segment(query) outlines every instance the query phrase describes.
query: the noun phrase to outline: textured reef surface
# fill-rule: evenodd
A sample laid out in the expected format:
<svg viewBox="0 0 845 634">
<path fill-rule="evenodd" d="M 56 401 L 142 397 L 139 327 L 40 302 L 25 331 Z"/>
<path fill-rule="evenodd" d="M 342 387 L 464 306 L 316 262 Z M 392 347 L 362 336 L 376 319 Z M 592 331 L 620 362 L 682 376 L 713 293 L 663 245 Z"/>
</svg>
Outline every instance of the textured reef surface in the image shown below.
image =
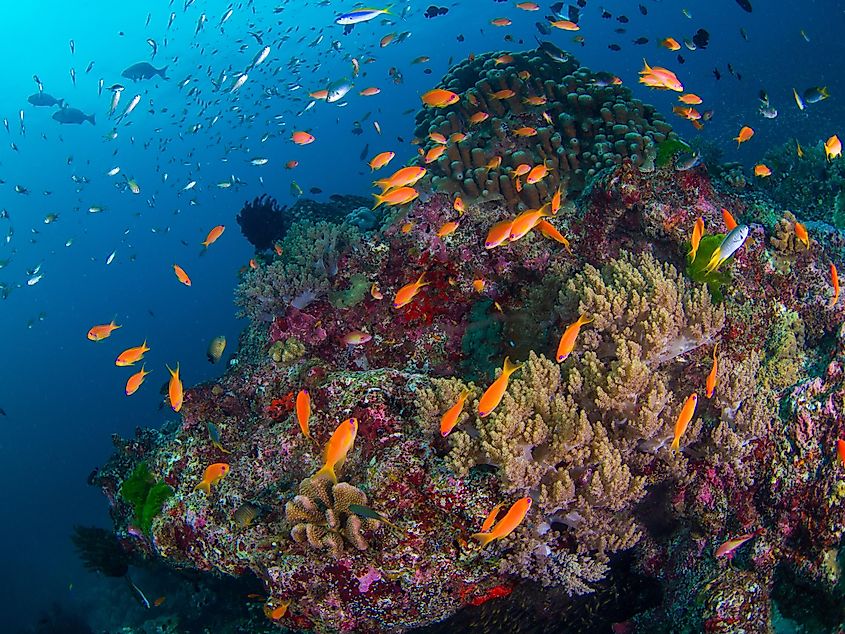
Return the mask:
<svg viewBox="0 0 845 634">
<path fill-rule="evenodd" d="M 109 501 L 122 548 L 177 569 L 261 580 L 265 624 L 325 632 L 403 631 L 455 617 L 467 631 L 530 631 L 525 622 L 571 623 L 572 631 L 586 631 L 612 603 L 618 632 L 770 632 L 773 613 L 834 628 L 843 618 L 839 551 L 844 529 L 845 466 L 836 456 L 836 440 L 845 437 L 845 337 L 842 302 L 834 301 L 829 266 L 843 257 L 843 238 L 831 225 L 811 221 L 806 243 L 795 234 L 802 212 L 753 187 L 740 189 L 702 166 L 680 172 L 658 159 L 661 144 L 677 140 L 669 125 L 606 74 L 590 72 L 569 55 L 541 51 L 484 54 L 453 67 L 440 86 L 461 96 L 459 103 L 420 111 L 416 131 L 423 154 L 447 142 L 418 185 L 419 200 L 374 213 L 345 203 L 335 214 L 306 210 L 282 223 L 265 216 L 286 213 L 267 199 L 255 200 L 242 215 L 273 234 L 252 240 L 263 249 L 236 289 L 237 302 L 251 321 L 221 379 L 187 389 L 179 425 L 115 441 L 116 453 L 96 476 Z M 525 495 L 534 503 L 515 532 L 482 548 L 473 537 L 496 504 L 507 507 Z M 522 237 L 485 249 L 491 227 L 553 199 L 562 193 L 560 209 Z M 323 450 L 341 420 L 358 419 L 357 437 L 334 482 L 314 476 L 323 464 Z M 700 266 L 727 234 L 725 209 L 750 232 L 746 243 L 714 272 Z M 496 411 L 479 417 L 478 402 L 507 357 L 519 364 Z M 148 512 L 122 492 L 143 462 L 150 486 L 171 491 Z M 561 333 L 582 315 L 590 316 L 567 359 L 556 361 Z M 299 428 L 296 395 L 305 388 L 311 397 L 310 439 Z M 463 392 L 468 396 L 452 433 L 441 436 L 441 418 Z M 205 493 L 195 487 L 213 463 L 228 463 L 230 470 Z M 426 283 L 406 306 L 394 308 L 396 291 L 423 275 Z M 698 393 L 696 413 L 680 436 L 674 426 L 690 394 Z M 705 225 L 697 257 L 690 258 L 690 236 L 698 217 Z M 529 185 L 519 167 L 546 165 L 549 173 Z M 750 537 L 726 556 L 716 556 L 721 545 L 744 536 Z M 626 607 L 612 596 L 632 596 Z M 679 435 L 680 452 L 669 445 Z"/>
</svg>

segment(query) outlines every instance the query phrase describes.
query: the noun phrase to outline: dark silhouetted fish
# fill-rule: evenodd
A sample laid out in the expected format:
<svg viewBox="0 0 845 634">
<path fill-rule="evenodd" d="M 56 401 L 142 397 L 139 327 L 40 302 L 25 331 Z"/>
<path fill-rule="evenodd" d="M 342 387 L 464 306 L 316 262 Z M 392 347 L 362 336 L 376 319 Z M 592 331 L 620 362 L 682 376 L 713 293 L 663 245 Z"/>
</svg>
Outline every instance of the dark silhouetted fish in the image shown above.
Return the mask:
<svg viewBox="0 0 845 634">
<path fill-rule="evenodd" d="M 95 114 L 87 115 L 78 109 L 70 107 L 64 107 L 53 113 L 52 118 L 62 124 L 81 124 L 86 121 L 88 121 L 93 125 L 95 125 Z"/>
<path fill-rule="evenodd" d="M 699 29 L 695 34 L 692 39 L 694 43 L 698 48 L 703 49 L 707 48 L 709 41 L 710 36 L 709 32 L 704 29 Z"/>
<path fill-rule="evenodd" d="M 752 6 L 749 0 L 736 0 L 738 5 L 744 10 L 750 13 L 753 11 Z"/>
<path fill-rule="evenodd" d="M 157 75 L 158 75 L 163 79 L 169 79 L 166 75 L 167 65 L 160 69 L 157 69 L 148 62 L 140 62 L 130 66 L 122 72 L 121 76 L 135 81 L 150 79 Z"/>
<path fill-rule="evenodd" d="M 57 105 L 61 108 L 64 104 L 64 99 L 56 99 L 47 93 L 39 92 L 28 97 L 28 102 L 34 106 L 51 107 Z"/>
<path fill-rule="evenodd" d="M 645 37 L 640 37 L 632 42 L 636 45 L 643 45 L 648 43 L 649 42 L 649 38 Z"/>
</svg>

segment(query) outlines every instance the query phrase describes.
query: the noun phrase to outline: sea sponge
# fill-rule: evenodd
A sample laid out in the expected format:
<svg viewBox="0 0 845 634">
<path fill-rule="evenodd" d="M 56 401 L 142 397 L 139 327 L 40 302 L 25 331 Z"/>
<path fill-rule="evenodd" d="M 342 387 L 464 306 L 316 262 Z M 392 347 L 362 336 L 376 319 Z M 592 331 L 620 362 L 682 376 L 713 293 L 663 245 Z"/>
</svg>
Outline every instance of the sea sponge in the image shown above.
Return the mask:
<svg viewBox="0 0 845 634">
<path fill-rule="evenodd" d="M 445 152 L 431 165 L 434 189 L 461 193 L 469 199 L 502 198 L 509 207 L 537 208 L 559 189 L 568 194 L 580 192 L 591 178 L 601 170 L 629 161 L 638 167 L 653 167 L 657 144 L 676 137 L 671 127 L 654 108 L 632 97 L 631 90 L 618 84 L 606 73 L 596 73 L 581 65 L 574 57 L 543 43 L 537 51 L 507 53 L 503 51 L 485 53 L 464 61 L 451 68 L 439 86 L 461 95 L 460 101 L 446 108 L 425 108 L 416 115 L 416 134 L 428 152 L 437 144 L 428 137 L 434 132 L 449 137 L 457 132 L 466 136 L 458 140 L 450 139 Z M 550 174 L 536 182 L 517 182 L 513 171 L 522 163 L 531 167 L 545 164 Z M 477 112 L 489 115 L 483 122 L 475 123 L 471 119 Z M 497 156 L 503 160 L 500 166 L 490 167 Z"/>
</svg>

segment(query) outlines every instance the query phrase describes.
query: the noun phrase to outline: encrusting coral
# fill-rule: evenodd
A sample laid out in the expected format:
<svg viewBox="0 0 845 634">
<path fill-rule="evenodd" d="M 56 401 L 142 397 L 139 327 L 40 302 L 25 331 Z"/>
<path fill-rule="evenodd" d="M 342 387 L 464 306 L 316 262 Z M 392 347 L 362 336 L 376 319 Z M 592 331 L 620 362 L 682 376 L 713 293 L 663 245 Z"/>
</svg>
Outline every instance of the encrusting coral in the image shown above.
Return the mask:
<svg viewBox="0 0 845 634">
<path fill-rule="evenodd" d="M 350 505 L 367 505 L 367 496 L 363 491 L 345 482 L 333 483 L 325 478 L 307 478 L 299 484 L 299 494 L 285 505 L 285 515 L 288 522 L 292 525 L 291 536 L 297 543 L 305 543 L 313 548 L 320 549 L 326 548 L 336 557 L 342 554 L 344 547 L 344 539 L 359 550 L 367 550 L 368 544 L 363 533 L 379 528 L 379 520 L 359 516 L 350 510 Z"/>
</svg>

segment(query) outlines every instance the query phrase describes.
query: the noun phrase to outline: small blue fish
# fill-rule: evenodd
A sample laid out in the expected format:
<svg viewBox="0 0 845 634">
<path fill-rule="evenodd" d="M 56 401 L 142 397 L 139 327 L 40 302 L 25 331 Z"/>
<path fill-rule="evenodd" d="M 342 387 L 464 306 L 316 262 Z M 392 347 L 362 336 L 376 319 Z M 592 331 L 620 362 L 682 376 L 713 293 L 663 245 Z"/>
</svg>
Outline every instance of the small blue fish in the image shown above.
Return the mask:
<svg viewBox="0 0 845 634">
<path fill-rule="evenodd" d="M 380 9 L 364 8 L 360 9 L 340 15 L 335 21 L 336 24 L 341 25 L 353 25 L 369 21 L 383 14 L 390 14 L 389 7 L 385 9 Z"/>
<path fill-rule="evenodd" d="M 207 422 L 207 427 L 210 439 L 213 446 L 219 450 L 224 453 L 231 453 L 230 451 L 223 448 L 221 444 L 221 440 L 220 431 L 218 427 L 212 422 Z"/>
</svg>

